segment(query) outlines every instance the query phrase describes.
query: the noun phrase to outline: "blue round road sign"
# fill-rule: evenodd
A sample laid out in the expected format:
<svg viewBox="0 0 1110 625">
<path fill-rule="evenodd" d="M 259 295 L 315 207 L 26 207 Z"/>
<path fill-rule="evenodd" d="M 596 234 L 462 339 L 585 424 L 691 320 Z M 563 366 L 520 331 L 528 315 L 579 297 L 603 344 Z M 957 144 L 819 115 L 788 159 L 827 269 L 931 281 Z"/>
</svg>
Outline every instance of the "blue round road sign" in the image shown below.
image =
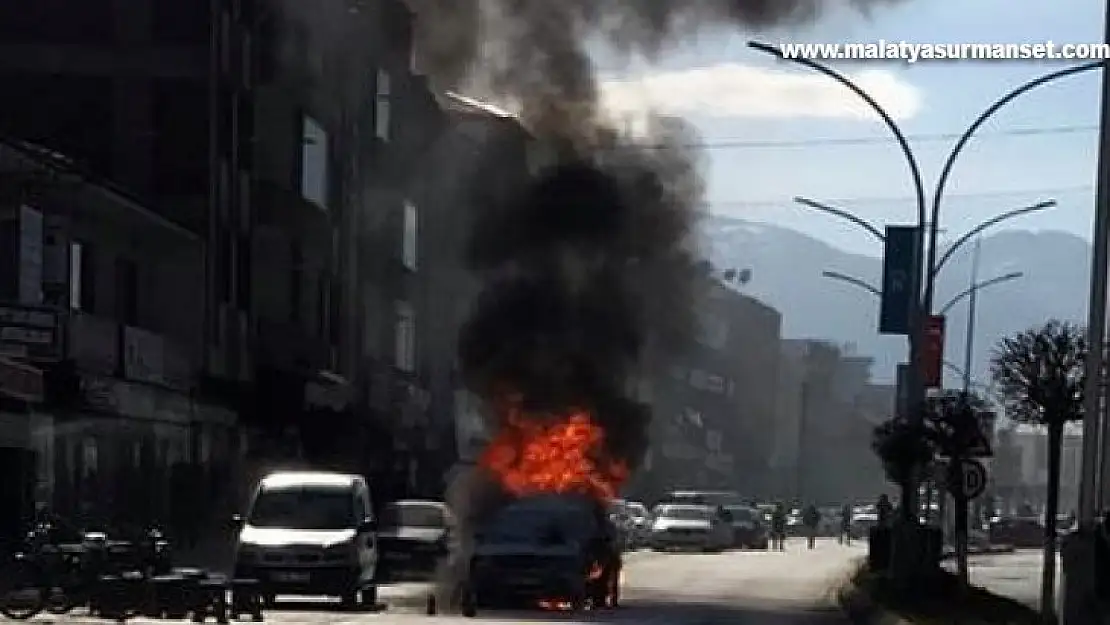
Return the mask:
<svg viewBox="0 0 1110 625">
<path fill-rule="evenodd" d="M 960 486 L 963 496 L 967 499 L 973 499 L 982 495 L 986 488 L 987 484 L 987 472 L 985 466 L 980 462 L 976 460 L 965 459 L 961 461 L 960 474 Z"/>
</svg>

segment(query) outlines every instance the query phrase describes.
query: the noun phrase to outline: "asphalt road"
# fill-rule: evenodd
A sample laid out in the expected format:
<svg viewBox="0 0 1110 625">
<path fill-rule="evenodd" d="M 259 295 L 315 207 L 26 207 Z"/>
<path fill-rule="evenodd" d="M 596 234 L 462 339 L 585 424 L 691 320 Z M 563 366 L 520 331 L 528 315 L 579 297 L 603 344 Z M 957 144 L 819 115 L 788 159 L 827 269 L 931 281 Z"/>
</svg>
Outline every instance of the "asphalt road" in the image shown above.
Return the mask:
<svg viewBox="0 0 1110 625">
<path fill-rule="evenodd" d="M 847 625 L 847 621 L 832 602 L 832 589 L 845 578 L 854 560 L 864 554 L 863 542 L 846 548 L 830 540 L 819 541 L 817 549 L 808 551 L 802 540 L 791 540 L 785 553 L 761 551 L 729 552 L 718 554 L 684 554 L 643 551 L 627 555 L 621 608 L 574 614 L 535 612 L 529 614 L 482 612 L 474 619 L 446 615 L 426 616 L 420 604 L 428 589 L 420 584 L 405 584 L 381 588 L 380 597 L 386 608 L 372 613 L 341 612 L 326 602 L 283 603 L 266 614 L 266 622 L 281 625 L 340 625 L 362 623 L 369 625 L 461 625 L 477 621 L 495 625 L 513 625 L 525 622 L 588 623 L 646 625 Z M 105 623 L 78 616 L 37 618 L 35 623 Z M 132 625 L 146 625 L 157 622 L 134 618 Z"/>
<path fill-rule="evenodd" d="M 974 585 L 981 586 L 995 593 L 1021 602 L 1033 608 L 1038 608 L 1040 603 L 1040 592 L 1043 556 L 1040 549 L 1024 549 L 1006 554 L 982 555 L 969 557 L 969 581 Z"/>
</svg>

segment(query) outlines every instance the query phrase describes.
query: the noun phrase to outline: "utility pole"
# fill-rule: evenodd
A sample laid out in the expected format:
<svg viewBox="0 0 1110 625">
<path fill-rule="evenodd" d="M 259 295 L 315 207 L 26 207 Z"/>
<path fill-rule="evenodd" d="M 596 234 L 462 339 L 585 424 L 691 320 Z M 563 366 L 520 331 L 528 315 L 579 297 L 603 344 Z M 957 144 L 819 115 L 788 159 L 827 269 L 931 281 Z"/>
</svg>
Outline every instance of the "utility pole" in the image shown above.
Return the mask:
<svg viewBox="0 0 1110 625">
<path fill-rule="evenodd" d="M 981 249 L 981 237 L 976 239 L 972 257 L 972 266 L 969 285 L 970 295 L 969 293 L 968 313 L 966 325 L 965 350 L 963 369 L 963 391 L 965 395 L 969 393 L 972 381 L 973 351 L 974 351 L 975 333 L 977 318 L 977 298 L 978 290 L 974 287 L 978 283 Z"/>
<path fill-rule="evenodd" d="M 1107 316 L 1107 286 L 1110 239 L 1110 80 L 1104 67 L 1101 81 L 1100 130 L 1097 169 L 1096 210 L 1093 232 L 1093 246 L 1088 326 L 1088 354 L 1085 366 L 1087 377 L 1084 390 L 1083 451 L 1079 503 L 1079 532 L 1063 542 L 1061 551 L 1063 564 L 1057 609 L 1058 620 L 1065 625 L 1084 625 L 1096 623 L 1100 617 L 1090 613 L 1093 606 L 1098 605 L 1097 582 L 1098 567 L 1094 557 L 1099 540 L 1096 517 L 1096 510 L 1103 505 L 1101 467 L 1106 461 L 1108 440 L 1101 439 L 1107 425 L 1104 377 Z M 1110 44 L 1110 3 L 1105 8 L 1104 40 Z"/>
</svg>

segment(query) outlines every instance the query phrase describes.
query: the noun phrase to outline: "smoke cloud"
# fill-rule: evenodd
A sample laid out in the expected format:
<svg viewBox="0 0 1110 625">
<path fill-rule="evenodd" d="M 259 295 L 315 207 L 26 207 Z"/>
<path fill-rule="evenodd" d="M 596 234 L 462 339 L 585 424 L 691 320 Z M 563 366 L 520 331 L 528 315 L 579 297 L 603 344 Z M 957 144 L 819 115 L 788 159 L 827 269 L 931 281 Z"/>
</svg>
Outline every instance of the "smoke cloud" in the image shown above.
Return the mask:
<svg viewBox="0 0 1110 625">
<path fill-rule="evenodd" d="M 476 215 L 467 260 L 485 285 L 459 337 L 460 366 L 467 387 L 492 403 L 509 398 L 520 401 L 534 418 L 562 418 L 568 409 L 587 409 L 606 433 L 604 454 L 634 469 L 647 450 L 650 410 L 629 392 L 630 380 L 644 361 L 645 352 L 662 353 L 681 347 L 689 338 L 700 268 L 692 235 L 700 212 L 703 189 L 695 134 L 689 125 L 672 118 L 649 118 L 633 138 L 609 125 L 600 106 L 598 76 L 587 45 L 602 43 L 619 52 L 653 58 L 669 46 L 708 30 L 753 29 L 806 24 L 837 0 L 407 0 L 416 15 L 415 34 L 420 66 L 439 89 L 452 89 L 510 105 L 541 144 L 559 147 L 558 162 L 538 175 L 512 203 L 486 206 Z M 464 577 L 472 530 L 506 495 L 481 472 L 462 475 L 449 489 L 448 497 L 460 523 L 456 556 L 441 572 L 440 591 L 449 594 Z M 838 3 L 864 11 L 896 0 L 842 0 Z M 504 411 L 491 410 L 492 418 L 504 418 Z"/>
<path fill-rule="evenodd" d="M 480 88 L 488 96 L 512 99 L 520 108 L 523 118 L 532 128 L 572 135 L 592 135 L 598 115 L 598 86 L 587 43 L 602 43 L 619 52 L 653 58 L 670 47 L 704 33 L 800 26 L 813 22 L 825 11 L 846 7 L 867 14 L 874 7 L 893 4 L 900 0 L 559 0 L 408 0 L 417 17 L 416 36 L 422 66 L 443 86 Z"/>
</svg>

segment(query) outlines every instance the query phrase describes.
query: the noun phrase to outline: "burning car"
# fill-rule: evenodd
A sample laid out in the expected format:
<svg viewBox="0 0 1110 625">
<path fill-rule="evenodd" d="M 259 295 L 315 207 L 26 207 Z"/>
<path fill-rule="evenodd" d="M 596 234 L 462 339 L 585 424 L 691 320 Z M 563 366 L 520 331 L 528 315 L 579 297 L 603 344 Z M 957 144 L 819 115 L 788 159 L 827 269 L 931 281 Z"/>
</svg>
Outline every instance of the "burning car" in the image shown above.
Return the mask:
<svg viewBox="0 0 1110 625">
<path fill-rule="evenodd" d="M 502 508 L 477 532 L 470 561 L 463 607 L 464 614 L 472 616 L 478 607 L 536 607 L 577 610 L 595 607 L 615 607 L 619 596 L 620 549 L 604 508 L 598 501 L 586 497 L 558 494 L 545 494 L 525 497 Z"/>
</svg>

